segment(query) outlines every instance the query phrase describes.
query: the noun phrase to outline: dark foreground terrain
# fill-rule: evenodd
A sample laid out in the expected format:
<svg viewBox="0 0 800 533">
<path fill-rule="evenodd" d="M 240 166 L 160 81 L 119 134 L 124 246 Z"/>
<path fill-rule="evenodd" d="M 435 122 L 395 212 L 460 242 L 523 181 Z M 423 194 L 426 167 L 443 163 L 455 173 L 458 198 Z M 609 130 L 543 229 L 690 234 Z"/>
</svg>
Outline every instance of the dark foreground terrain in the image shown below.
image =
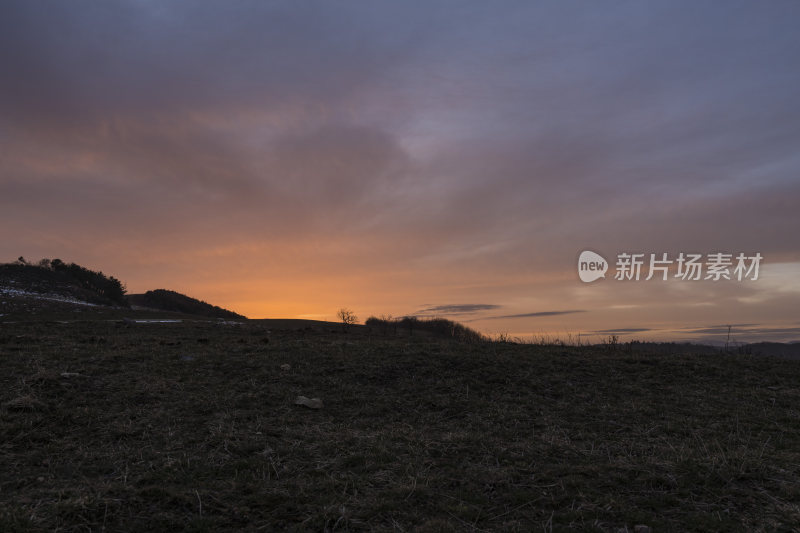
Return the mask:
<svg viewBox="0 0 800 533">
<path fill-rule="evenodd" d="M 659 531 L 796 531 L 800 520 L 800 361 L 720 355 L 648 355 L 615 347 L 575 348 L 485 343 L 465 344 L 415 336 L 390 338 L 354 331 L 277 329 L 267 323 L 135 323 L 111 320 L 0 322 L 0 531 L 56 530 L 61 531 L 389 530 L 632 531 L 640 524 Z M 319 411 L 293 404 L 298 394 L 323 400 Z"/>
</svg>

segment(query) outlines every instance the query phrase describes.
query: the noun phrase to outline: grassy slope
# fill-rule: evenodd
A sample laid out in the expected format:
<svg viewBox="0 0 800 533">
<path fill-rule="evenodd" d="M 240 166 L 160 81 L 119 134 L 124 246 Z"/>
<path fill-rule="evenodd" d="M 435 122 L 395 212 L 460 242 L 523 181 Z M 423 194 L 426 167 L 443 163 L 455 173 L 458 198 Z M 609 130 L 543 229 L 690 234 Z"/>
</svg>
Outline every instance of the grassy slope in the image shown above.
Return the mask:
<svg viewBox="0 0 800 533">
<path fill-rule="evenodd" d="M 107 528 L 111 530 L 343 529 L 496 530 L 616 530 L 644 523 L 658 531 L 786 529 L 800 520 L 800 394 L 797 361 L 715 356 L 649 356 L 584 349 L 505 345 L 464 345 L 429 339 L 379 339 L 362 335 L 276 331 L 256 322 L 238 326 L 179 324 L 127 326 L 110 322 L 80 322 L 69 324 L 0 324 L 0 522 L 0 531 L 42 529 L 68 531 Z M 322 398 L 326 406 L 317 412 L 292 404 L 296 394 Z"/>
</svg>

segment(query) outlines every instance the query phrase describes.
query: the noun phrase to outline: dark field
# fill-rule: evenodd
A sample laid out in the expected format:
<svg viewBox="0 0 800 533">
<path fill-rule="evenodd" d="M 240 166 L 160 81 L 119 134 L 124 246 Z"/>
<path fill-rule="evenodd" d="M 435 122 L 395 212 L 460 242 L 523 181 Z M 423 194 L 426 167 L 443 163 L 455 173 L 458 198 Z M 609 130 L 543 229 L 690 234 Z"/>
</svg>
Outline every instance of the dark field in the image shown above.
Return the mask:
<svg viewBox="0 0 800 533">
<path fill-rule="evenodd" d="M 646 355 L 621 348 L 575 348 L 486 343 L 465 344 L 416 336 L 389 338 L 357 331 L 279 329 L 259 322 L 231 325 L 198 322 L 129 325 L 110 321 L 0 323 L 0 531 L 56 530 L 61 531 L 389 530 L 632 531 L 640 524 L 658 531 L 798 531 L 800 511 L 800 361 L 720 355 Z M 293 405 L 298 394 L 323 399 L 320 411 Z"/>
</svg>

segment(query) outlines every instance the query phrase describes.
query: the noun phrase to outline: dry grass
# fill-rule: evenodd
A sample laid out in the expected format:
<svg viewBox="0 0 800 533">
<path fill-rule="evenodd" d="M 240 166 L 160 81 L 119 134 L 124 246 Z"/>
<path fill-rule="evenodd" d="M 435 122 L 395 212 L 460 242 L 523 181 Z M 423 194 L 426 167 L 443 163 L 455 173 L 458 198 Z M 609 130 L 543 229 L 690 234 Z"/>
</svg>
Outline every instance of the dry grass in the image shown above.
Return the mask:
<svg viewBox="0 0 800 533">
<path fill-rule="evenodd" d="M 620 531 L 645 523 L 656 531 L 792 531 L 800 521 L 800 362 L 737 356 L 647 355 L 589 348 L 502 344 L 462 344 L 425 338 L 379 338 L 352 334 L 269 332 L 261 325 L 225 326 L 184 323 L 134 326 L 91 321 L 69 324 L 20 323 L 0 325 L 0 473 L 0 531 L 177 530 L 395 530 Z M 298 394 L 321 399 L 325 407 L 317 411 L 293 404 Z"/>
</svg>

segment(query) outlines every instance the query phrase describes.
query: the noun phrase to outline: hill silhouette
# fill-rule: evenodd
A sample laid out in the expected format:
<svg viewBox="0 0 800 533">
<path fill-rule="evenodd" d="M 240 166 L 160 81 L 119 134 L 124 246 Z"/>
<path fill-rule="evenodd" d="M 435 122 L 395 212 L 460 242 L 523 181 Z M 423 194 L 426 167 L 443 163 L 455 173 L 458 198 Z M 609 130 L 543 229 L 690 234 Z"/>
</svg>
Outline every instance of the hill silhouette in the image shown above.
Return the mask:
<svg viewBox="0 0 800 533">
<path fill-rule="evenodd" d="M 31 263 L 20 257 L 16 262 L 0 263 L 0 294 L 3 298 L 0 307 L 0 316 L 9 316 L 22 314 L 63 313 L 92 309 L 97 312 L 108 313 L 131 312 L 131 306 L 146 308 L 147 312 L 154 311 L 176 313 L 206 318 L 245 319 L 242 315 L 171 290 L 159 289 L 140 294 L 127 295 L 125 285 L 116 278 L 74 263 L 67 263 L 59 259 L 43 259 L 36 263 Z"/>
<path fill-rule="evenodd" d="M 66 263 L 58 259 L 43 259 L 36 264 L 30 264 L 21 257 L 15 262 L 0 264 L 0 289 L 4 294 L 47 298 L 52 300 L 71 301 L 100 305 L 128 307 L 124 296 L 126 291 L 125 287 L 118 279 L 73 263 Z"/>
<path fill-rule="evenodd" d="M 231 311 L 185 295 L 174 291 L 164 289 L 150 290 L 143 294 L 133 294 L 127 296 L 127 300 L 130 305 L 165 311 L 177 312 L 187 314 L 212 318 L 235 319 L 245 319 L 246 317 Z"/>
</svg>

